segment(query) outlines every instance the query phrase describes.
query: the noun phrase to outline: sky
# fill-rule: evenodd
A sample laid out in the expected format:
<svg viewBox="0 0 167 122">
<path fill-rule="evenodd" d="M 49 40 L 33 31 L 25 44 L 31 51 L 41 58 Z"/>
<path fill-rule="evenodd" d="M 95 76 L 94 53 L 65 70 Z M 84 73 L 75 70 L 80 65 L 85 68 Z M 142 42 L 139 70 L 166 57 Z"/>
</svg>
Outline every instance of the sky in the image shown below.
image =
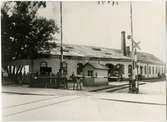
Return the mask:
<svg viewBox="0 0 167 122">
<path fill-rule="evenodd" d="M 63 2 L 63 43 L 70 44 L 88 45 L 102 47 L 121 49 L 121 31 L 126 31 L 126 35 L 130 35 L 130 12 L 129 1 L 119 2 L 118 1 L 118 5 L 112 6 L 112 4 L 98 4 L 98 2 L 69 2 L 65 1 L 67 2 Z M 142 42 L 140 44 L 141 50 L 138 51 L 147 52 L 153 54 L 161 59 L 161 60 L 166 61 L 165 52 L 166 45 L 165 40 L 165 2 L 162 0 L 154 0 L 152 1 L 138 1 L 132 2 L 133 8 L 133 18 L 134 36 L 134 40 L 138 42 L 138 41 Z M 53 1 L 49 1 L 51 2 L 47 2 L 47 7 L 39 10 L 38 15 L 46 17 L 49 19 L 54 19 L 57 25 L 60 27 L 60 19 L 59 2 Z M 58 40 L 60 40 L 60 34 L 55 35 Z M 127 40 L 127 45 L 131 45 L 130 40 Z"/>
</svg>

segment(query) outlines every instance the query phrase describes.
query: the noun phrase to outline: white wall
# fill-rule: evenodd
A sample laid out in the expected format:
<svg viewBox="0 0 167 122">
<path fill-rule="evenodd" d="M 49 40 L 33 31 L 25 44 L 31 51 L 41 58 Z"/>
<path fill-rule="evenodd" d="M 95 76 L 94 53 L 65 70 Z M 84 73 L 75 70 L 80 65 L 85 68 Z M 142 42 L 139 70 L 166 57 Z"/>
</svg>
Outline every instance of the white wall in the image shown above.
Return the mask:
<svg viewBox="0 0 167 122">
<path fill-rule="evenodd" d="M 68 78 L 72 73 L 73 71 L 76 75 L 77 73 L 77 65 L 78 63 L 82 63 L 83 65 L 87 63 L 88 62 L 104 64 L 104 65 L 110 63 L 115 65 L 118 64 L 124 64 L 124 71 L 125 69 L 123 76 L 124 78 L 128 78 L 128 65 L 131 65 L 131 62 L 112 61 L 102 61 L 92 60 L 88 61 L 90 60 L 69 59 L 65 59 L 65 62 L 68 64 L 67 67 Z M 139 63 L 141 62 L 138 63 L 139 67 L 139 73 L 141 72 L 140 70 L 140 66 L 143 66 L 143 74 L 146 78 L 153 77 L 157 77 L 158 75 L 158 73 L 165 73 L 165 67 L 166 69 L 165 65 L 152 64 L 144 63 Z M 60 60 L 57 58 L 44 58 L 40 59 L 37 59 L 33 61 L 34 63 L 34 67 L 33 71 L 36 72 L 40 72 L 40 64 L 43 60 L 44 61 L 48 63 L 48 67 L 52 67 L 52 71 L 55 75 L 59 70 L 60 66 Z M 29 60 L 19 60 L 15 62 L 14 62 L 17 66 L 17 64 L 30 65 L 31 63 L 31 61 Z M 147 72 L 145 75 L 144 67 L 147 66 Z M 149 66 L 151 66 L 151 75 L 149 72 Z M 153 75 L 152 67 L 154 67 L 154 73 Z M 157 68 L 157 73 L 156 70 L 156 66 Z M 102 74 L 101 72 L 100 74 Z M 31 69 L 31 66 L 30 67 Z"/>
<path fill-rule="evenodd" d="M 143 72 L 142 70 L 144 76 L 147 78 L 156 77 L 158 77 L 158 73 L 161 73 L 159 74 L 164 73 L 165 73 L 165 65 L 154 64 L 142 63 L 138 63 L 139 67 L 139 73 L 138 71 L 139 75 L 141 73 L 140 68 L 140 66 L 143 66 L 143 70 L 142 68 Z M 144 69 L 145 65 L 147 70 L 145 74 L 145 67 Z M 151 67 L 151 72 L 149 72 L 149 67 Z M 153 69 L 154 67 L 154 71 L 153 73 Z"/>
<path fill-rule="evenodd" d="M 95 69 L 94 71 L 94 75 L 95 77 L 97 72 L 97 77 L 103 77 L 103 78 L 108 76 L 108 70 Z"/>
</svg>

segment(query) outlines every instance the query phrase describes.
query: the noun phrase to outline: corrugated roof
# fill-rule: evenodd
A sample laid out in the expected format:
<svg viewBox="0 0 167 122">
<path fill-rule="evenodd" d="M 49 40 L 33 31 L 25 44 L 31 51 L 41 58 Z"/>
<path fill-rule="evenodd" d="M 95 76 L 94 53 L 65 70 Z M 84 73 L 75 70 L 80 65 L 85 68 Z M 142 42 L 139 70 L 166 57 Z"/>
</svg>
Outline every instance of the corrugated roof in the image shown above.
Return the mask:
<svg viewBox="0 0 167 122">
<path fill-rule="evenodd" d="M 166 64 L 163 62 L 158 58 L 152 54 L 151 54 L 144 52 L 138 52 L 137 55 L 138 60 L 141 62 L 147 63 L 158 64 Z"/>
<path fill-rule="evenodd" d="M 70 44 L 66 45 L 68 44 L 64 44 L 63 47 L 63 55 L 68 56 L 73 56 L 88 57 L 104 58 L 122 59 L 130 59 L 130 57 L 124 56 L 122 55 L 124 54 L 121 54 L 120 50 L 116 49 L 105 48 L 92 46 L 78 45 Z M 56 47 L 58 48 L 52 48 L 51 50 L 51 54 L 54 55 L 60 55 L 60 48 Z"/>
<path fill-rule="evenodd" d="M 123 55 L 120 49 L 115 49 L 107 48 L 92 46 L 79 45 L 71 44 L 63 44 L 63 54 L 64 56 L 68 56 L 85 57 L 89 57 L 104 58 L 119 59 L 123 59 L 130 60 L 131 58 L 127 56 L 123 56 Z M 151 54 L 143 52 L 139 52 L 137 53 L 138 57 L 138 60 L 141 62 L 157 64 L 165 64 L 162 61 L 155 56 Z M 50 54 L 53 55 L 60 55 L 60 44 L 57 44 L 57 47 L 53 48 L 51 48 Z"/>
<path fill-rule="evenodd" d="M 88 65 L 91 65 L 93 68 L 98 69 L 104 69 L 102 70 L 107 69 L 105 70 L 109 69 L 104 65 L 96 63 L 91 63 L 89 62 L 85 64 L 84 67 Z"/>
</svg>

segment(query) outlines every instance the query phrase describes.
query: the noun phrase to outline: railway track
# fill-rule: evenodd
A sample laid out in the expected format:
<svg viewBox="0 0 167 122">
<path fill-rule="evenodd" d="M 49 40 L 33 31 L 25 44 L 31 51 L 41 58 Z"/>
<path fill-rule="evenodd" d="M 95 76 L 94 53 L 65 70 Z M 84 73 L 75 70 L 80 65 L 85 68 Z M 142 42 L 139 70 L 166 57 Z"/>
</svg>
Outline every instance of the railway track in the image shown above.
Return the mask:
<svg viewBox="0 0 167 122">
<path fill-rule="evenodd" d="M 128 84 L 117 85 L 113 85 L 106 87 L 94 90 L 89 91 L 91 92 L 113 92 L 124 89 L 129 88 L 129 84 L 127 83 Z M 138 85 L 143 85 L 147 83 L 141 83 Z"/>
</svg>

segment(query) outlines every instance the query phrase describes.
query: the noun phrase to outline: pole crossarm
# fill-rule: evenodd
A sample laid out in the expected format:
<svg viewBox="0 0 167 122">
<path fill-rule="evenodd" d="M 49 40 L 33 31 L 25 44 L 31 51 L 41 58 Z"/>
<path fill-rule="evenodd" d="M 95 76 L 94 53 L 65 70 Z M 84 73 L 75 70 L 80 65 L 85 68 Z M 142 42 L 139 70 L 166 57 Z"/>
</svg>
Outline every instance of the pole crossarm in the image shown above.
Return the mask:
<svg viewBox="0 0 167 122">
<path fill-rule="evenodd" d="M 133 47 L 134 49 L 139 48 L 137 49 L 141 50 L 141 47 L 139 45 L 141 42 L 140 41 L 136 42 L 132 39 L 131 41 L 133 41 Z"/>
</svg>

